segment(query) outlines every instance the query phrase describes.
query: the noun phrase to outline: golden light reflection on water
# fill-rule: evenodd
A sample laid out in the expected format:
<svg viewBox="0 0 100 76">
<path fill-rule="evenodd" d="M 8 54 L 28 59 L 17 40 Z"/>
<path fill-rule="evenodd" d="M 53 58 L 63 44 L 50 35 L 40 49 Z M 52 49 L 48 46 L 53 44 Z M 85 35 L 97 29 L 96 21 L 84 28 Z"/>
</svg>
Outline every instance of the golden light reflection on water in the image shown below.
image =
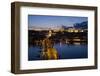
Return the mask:
<svg viewBox="0 0 100 76">
<path fill-rule="evenodd" d="M 76 42 L 74 42 L 74 45 L 80 45 L 80 43 Z"/>
<path fill-rule="evenodd" d="M 56 49 L 54 48 L 48 48 L 47 51 L 43 51 L 42 54 L 43 58 L 48 60 L 51 59 L 58 59 L 58 53 Z"/>
<path fill-rule="evenodd" d="M 43 48 L 42 53 L 42 57 L 45 59 L 49 59 L 47 60 L 52 59 L 58 59 L 58 53 L 56 49 L 52 47 L 54 46 L 53 45 L 51 40 L 47 38 L 45 38 L 42 43 Z"/>
</svg>

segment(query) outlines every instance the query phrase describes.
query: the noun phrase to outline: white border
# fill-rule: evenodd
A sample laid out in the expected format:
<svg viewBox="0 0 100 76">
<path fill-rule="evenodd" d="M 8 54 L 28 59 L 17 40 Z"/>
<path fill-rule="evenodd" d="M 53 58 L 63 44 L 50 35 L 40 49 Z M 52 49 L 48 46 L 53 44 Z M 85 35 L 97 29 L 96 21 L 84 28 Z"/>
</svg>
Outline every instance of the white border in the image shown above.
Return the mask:
<svg viewBox="0 0 100 76">
<path fill-rule="evenodd" d="M 20 10 L 20 15 L 21 13 L 20 18 L 20 68 L 21 70 L 34 69 L 52 68 L 68 67 L 83 66 L 87 66 L 94 65 L 94 11 L 83 10 L 69 9 L 62 9 L 52 8 L 48 8 L 32 7 L 21 7 Z M 54 15 L 58 16 L 56 15 L 61 16 L 77 16 L 88 17 L 88 59 L 71 59 L 61 60 L 57 60 L 41 61 L 28 61 L 28 14 L 43 15 Z"/>
</svg>

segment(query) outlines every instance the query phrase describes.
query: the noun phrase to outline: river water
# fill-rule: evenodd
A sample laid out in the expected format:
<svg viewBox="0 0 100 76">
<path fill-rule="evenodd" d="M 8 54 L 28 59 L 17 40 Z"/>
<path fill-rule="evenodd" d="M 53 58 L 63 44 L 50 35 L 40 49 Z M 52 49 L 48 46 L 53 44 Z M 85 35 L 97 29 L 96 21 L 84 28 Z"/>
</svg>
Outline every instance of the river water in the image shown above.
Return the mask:
<svg viewBox="0 0 100 76">
<path fill-rule="evenodd" d="M 72 44 L 68 44 L 56 43 L 55 45 L 54 43 L 53 49 L 54 47 L 57 51 L 59 56 L 59 59 L 75 59 L 84 58 L 88 58 L 88 48 L 87 44 L 82 44 L 78 43 Z M 29 61 L 36 60 L 44 60 L 41 56 L 42 48 L 38 46 L 31 46 L 33 45 L 29 46 L 28 51 L 28 59 Z"/>
</svg>

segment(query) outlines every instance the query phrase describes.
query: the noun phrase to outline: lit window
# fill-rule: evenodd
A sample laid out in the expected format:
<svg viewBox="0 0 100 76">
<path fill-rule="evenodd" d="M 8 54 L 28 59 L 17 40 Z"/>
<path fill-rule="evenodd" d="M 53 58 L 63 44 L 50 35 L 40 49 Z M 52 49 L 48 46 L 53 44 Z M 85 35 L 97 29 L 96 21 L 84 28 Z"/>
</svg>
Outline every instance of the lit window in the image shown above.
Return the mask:
<svg viewBox="0 0 100 76">
<path fill-rule="evenodd" d="M 77 30 L 73 31 L 77 33 L 79 31 Z"/>
</svg>

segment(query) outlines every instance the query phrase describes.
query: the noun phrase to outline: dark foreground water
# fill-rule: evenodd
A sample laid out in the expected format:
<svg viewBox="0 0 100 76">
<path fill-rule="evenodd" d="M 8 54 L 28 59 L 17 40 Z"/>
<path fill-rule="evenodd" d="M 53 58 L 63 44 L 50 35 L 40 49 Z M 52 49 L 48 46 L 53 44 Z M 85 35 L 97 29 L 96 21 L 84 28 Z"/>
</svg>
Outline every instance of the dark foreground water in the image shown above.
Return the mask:
<svg viewBox="0 0 100 76">
<path fill-rule="evenodd" d="M 74 59 L 83 58 L 87 58 L 88 57 L 88 53 L 87 44 L 71 44 L 73 45 L 63 44 L 58 43 L 54 45 L 54 47 L 57 51 L 59 56 L 59 59 Z M 44 60 L 41 58 L 41 54 L 42 48 L 41 48 L 37 46 L 29 46 L 28 51 L 28 59 L 29 61 L 34 60 Z"/>
</svg>

